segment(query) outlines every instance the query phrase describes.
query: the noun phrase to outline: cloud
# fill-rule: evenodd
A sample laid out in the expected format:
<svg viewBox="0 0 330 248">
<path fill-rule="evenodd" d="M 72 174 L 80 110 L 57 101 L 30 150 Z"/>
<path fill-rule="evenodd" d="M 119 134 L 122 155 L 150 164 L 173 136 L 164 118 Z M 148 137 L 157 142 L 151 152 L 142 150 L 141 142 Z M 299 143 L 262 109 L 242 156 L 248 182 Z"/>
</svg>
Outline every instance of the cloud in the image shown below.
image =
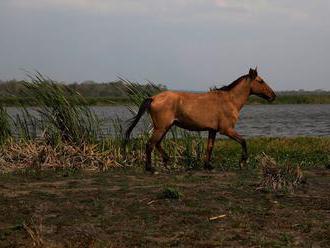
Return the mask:
<svg viewBox="0 0 330 248">
<path fill-rule="evenodd" d="M 225 0 L 215 0 L 215 4 L 219 7 L 227 7 L 228 6 L 228 2 Z"/>
<path fill-rule="evenodd" d="M 37 10 L 51 8 L 68 8 L 72 10 L 97 11 L 106 12 L 119 11 L 117 10 L 134 11 L 132 10 L 140 11 L 144 9 L 145 7 L 136 1 L 132 1 L 122 0 L 124 1 L 116 0 L 92 0 L 94 1 L 88 0 L 27 0 L 29 1 L 23 0 L 13 0 L 8 3 L 14 7 L 28 9 L 32 9 Z"/>
<path fill-rule="evenodd" d="M 17 68 L 36 68 L 41 71 L 51 73 L 62 80 L 76 81 L 89 78 L 101 81 L 119 73 L 133 79 L 141 80 L 147 78 L 161 82 L 172 82 L 171 88 L 185 88 L 187 82 L 196 89 L 206 89 L 205 83 L 200 82 L 214 83 L 219 79 L 228 81 L 239 72 L 245 71 L 248 66 L 260 65 L 262 72 L 273 76 L 273 81 L 284 82 L 279 87 L 286 88 L 285 84 L 303 88 L 300 83 L 314 81 L 322 82 L 316 87 L 323 88 L 328 74 L 329 54 L 328 44 L 330 40 L 329 21 L 330 1 L 320 0 L 301 0 L 297 1 L 277 0 L 0 0 L 0 77 L 17 77 Z M 316 71 L 311 76 L 310 70 Z"/>
<path fill-rule="evenodd" d="M 41 11 L 53 9 L 79 12 L 89 14 L 120 15 L 152 17 L 168 21 L 217 21 L 227 19 L 239 22 L 248 19 L 256 20 L 261 17 L 269 15 L 279 15 L 283 18 L 287 18 L 300 21 L 311 19 L 310 4 L 295 4 L 282 0 L 202 0 L 138 0 L 46 0 L 1 0 L 0 6 L 4 4 L 11 7 L 27 10 Z M 317 4 L 323 3 L 319 0 L 316 0 Z M 308 8 L 303 8 L 304 5 Z"/>
<path fill-rule="evenodd" d="M 257 17 L 265 15 L 280 15 L 285 16 L 289 18 L 300 20 L 304 20 L 310 17 L 307 9 L 301 8 L 304 5 L 291 5 L 286 2 L 279 0 L 275 1 L 269 0 L 253 0 L 255 1 L 247 0 L 214 0 L 215 6 L 220 9 L 229 11 L 232 10 L 241 10 L 241 12 L 249 13 L 250 17 L 253 16 Z"/>
<path fill-rule="evenodd" d="M 215 7 L 226 9 L 233 9 L 258 10 L 272 9 L 274 5 L 270 3 L 272 1 L 258 0 L 180 0 L 138 0 L 140 1 L 132 0 L 2 0 L 7 4 L 15 7 L 29 9 L 37 9 L 52 8 L 56 7 L 61 8 L 68 8 L 78 10 L 110 12 L 122 12 L 137 13 L 141 12 L 146 13 L 161 12 L 167 12 L 190 11 L 199 12 L 207 10 L 209 11 L 214 10 Z"/>
</svg>

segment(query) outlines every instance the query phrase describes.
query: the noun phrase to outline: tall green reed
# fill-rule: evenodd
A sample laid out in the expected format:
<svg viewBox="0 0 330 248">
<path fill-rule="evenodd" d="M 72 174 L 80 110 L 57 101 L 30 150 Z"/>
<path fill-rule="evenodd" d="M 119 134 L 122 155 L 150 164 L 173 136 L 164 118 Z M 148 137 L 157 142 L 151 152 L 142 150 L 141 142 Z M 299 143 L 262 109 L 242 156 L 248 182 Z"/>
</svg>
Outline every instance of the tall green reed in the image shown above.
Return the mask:
<svg viewBox="0 0 330 248">
<path fill-rule="evenodd" d="M 59 84 L 37 72 L 33 75 L 28 75 L 30 80 L 24 82 L 26 89 L 25 94 L 32 99 L 34 99 L 33 105 L 39 106 L 36 109 L 40 116 L 39 118 L 38 125 L 41 129 L 47 142 L 55 145 L 59 142 L 68 142 L 77 144 L 88 143 L 93 143 L 97 141 L 97 139 L 101 132 L 100 126 L 100 122 L 97 116 L 89 107 L 85 99 L 77 92 L 62 84 Z"/>
<path fill-rule="evenodd" d="M 7 112 L 5 108 L 1 105 L 0 106 L 0 141 L 0 145 L 4 144 L 7 140 L 12 134 L 10 117 Z"/>
<path fill-rule="evenodd" d="M 33 115 L 30 112 L 26 107 L 22 106 L 21 109 L 20 114 L 17 114 L 13 120 L 13 125 L 15 129 L 15 133 L 17 138 L 20 140 L 32 140 L 37 138 L 38 134 L 38 119 Z"/>
</svg>

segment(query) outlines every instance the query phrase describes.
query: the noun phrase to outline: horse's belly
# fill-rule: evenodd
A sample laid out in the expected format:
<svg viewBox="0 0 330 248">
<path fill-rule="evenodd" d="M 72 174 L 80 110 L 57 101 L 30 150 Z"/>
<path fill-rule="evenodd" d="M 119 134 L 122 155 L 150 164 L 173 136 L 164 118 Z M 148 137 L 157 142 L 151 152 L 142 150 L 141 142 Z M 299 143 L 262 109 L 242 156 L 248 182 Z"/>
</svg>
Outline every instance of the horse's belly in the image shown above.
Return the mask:
<svg viewBox="0 0 330 248">
<path fill-rule="evenodd" d="M 200 99 L 188 99 L 191 101 L 180 102 L 177 107 L 175 116 L 178 123 L 188 129 L 197 130 L 206 130 L 212 128 L 216 128 L 217 124 L 217 118 L 218 120 L 216 104 L 214 102 L 206 101 L 206 103 L 204 99 Z"/>
<path fill-rule="evenodd" d="M 175 120 L 174 125 L 175 125 L 182 128 L 192 131 L 204 131 L 214 129 L 216 129 L 215 125 L 211 125 L 211 123 L 200 123 L 195 121 L 189 120 L 190 121 L 184 120 Z"/>
</svg>

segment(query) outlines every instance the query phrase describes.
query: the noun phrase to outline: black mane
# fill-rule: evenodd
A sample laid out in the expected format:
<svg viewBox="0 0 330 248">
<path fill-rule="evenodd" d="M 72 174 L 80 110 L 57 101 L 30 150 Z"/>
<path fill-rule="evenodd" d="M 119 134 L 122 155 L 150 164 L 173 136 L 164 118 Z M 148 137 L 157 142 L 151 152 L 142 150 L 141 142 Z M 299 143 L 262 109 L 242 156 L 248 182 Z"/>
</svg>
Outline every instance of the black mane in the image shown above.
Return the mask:
<svg viewBox="0 0 330 248">
<path fill-rule="evenodd" d="M 249 75 L 244 75 L 240 77 L 228 85 L 223 86 L 219 88 L 215 87 L 210 90 L 212 91 L 228 91 L 235 87 L 238 83 L 245 79 L 249 77 Z"/>
</svg>

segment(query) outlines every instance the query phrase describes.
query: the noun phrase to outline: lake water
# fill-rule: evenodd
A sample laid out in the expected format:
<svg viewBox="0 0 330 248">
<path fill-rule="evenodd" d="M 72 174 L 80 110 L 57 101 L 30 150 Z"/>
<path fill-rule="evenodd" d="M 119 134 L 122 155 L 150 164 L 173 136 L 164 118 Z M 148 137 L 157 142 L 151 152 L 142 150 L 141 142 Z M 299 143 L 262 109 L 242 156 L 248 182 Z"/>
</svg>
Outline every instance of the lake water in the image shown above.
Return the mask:
<svg viewBox="0 0 330 248">
<path fill-rule="evenodd" d="M 237 124 L 236 128 L 240 134 L 246 137 L 265 136 L 271 137 L 296 136 L 330 136 L 330 105 L 326 104 L 317 105 L 311 104 L 306 105 L 302 104 L 296 105 L 248 105 L 243 108 L 241 112 L 240 119 Z M 113 124 L 112 119 L 117 117 L 122 120 L 126 120 L 132 116 L 126 108 L 122 106 L 102 106 L 100 107 L 92 107 L 95 112 L 104 120 L 103 127 L 105 133 L 111 133 L 113 129 L 112 126 Z M 16 108 L 8 108 L 8 112 L 12 115 L 16 114 L 20 111 Z M 135 134 L 146 127 L 140 124 L 135 131 Z"/>
</svg>

